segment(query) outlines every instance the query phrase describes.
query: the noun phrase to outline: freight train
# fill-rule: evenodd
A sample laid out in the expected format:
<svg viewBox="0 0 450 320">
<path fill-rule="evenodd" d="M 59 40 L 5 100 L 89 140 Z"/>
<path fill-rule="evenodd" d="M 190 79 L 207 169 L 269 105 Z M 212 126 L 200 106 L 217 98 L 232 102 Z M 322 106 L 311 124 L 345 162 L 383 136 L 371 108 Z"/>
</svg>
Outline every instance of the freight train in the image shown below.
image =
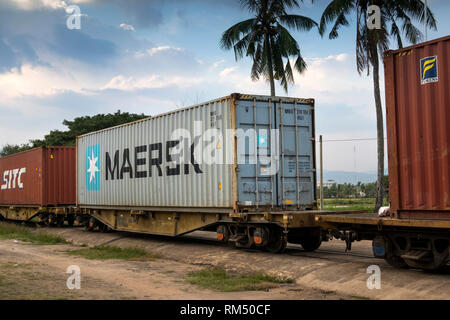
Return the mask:
<svg viewBox="0 0 450 320">
<path fill-rule="evenodd" d="M 6 219 L 27 220 L 35 218 L 49 224 L 63 224 L 65 219 L 70 224 L 84 224 L 88 229 L 115 230 L 172 236 L 178 236 L 197 230 L 216 231 L 219 240 L 247 248 L 255 246 L 273 252 L 283 251 L 288 241 L 301 244 L 305 250 L 314 250 L 320 246 L 322 236 L 320 227 L 315 223 L 316 191 L 314 112 L 314 100 L 237 94 L 232 95 L 190 107 L 77 137 L 76 147 L 58 147 L 40 148 L 0 159 L 0 171 L 4 171 L 3 180 L 6 187 L 0 194 L 0 212 Z M 23 174 L 16 173 L 16 167 L 25 168 Z M 21 188 L 9 187 L 20 181 Z"/>
<path fill-rule="evenodd" d="M 374 255 L 397 267 L 409 266 L 427 269 L 439 269 L 449 261 L 450 226 L 449 165 L 450 120 L 448 87 L 450 70 L 449 36 L 397 51 L 387 52 L 385 56 L 387 116 L 391 213 L 389 217 L 347 212 L 331 213 L 317 210 L 315 132 L 315 101 L 311 99 L 235 94 L 201 104 L 77 137 L 76 147 L 44 147 L 0 158 L 1 187 L 0 192 L 0 217 L 13 220 L 36 220 L 49 224 L 85 225 L 88 230 L 115 230 L 172 236 L 179 236 L 197 230 L 216 231 L 218 240 L 245 248 L 255 247 L 274 252 L 283 252 L 288 242 L 300 244 L 306 251 L 314 251 L 325 240 L 335 237 L 346 241 L 348 250 L 354 240 L 372 239 Z"/>
</svg>

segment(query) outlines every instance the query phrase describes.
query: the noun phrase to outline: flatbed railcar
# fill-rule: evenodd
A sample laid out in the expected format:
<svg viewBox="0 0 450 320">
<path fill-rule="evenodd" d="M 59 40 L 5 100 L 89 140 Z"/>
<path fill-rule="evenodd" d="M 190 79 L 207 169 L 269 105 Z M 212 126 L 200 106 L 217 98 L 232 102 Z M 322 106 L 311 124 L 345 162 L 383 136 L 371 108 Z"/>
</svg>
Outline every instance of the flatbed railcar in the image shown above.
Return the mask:
<svg viewBox="0 0 450 320">
<path fill-rule="evenodd" d="M 351 250 L 351 246 L 354 241 L 371 240 L 374 257 L 385 259 L 391 265 L 398 268 L 410 267 L 431 270 L 437 270 L 446 266 L 449 261 L 450 220 L 409 219 L 390 217 L 380 217 L 375 213 L 328 213 L 321 213 L 315 217 L 317 223 L 332 237 L 346 241 L 347 245 L 347 250 Z"/>
<path fill-rule="evenodd" d="M 386 116 L 388 139 L 389 188 L 390 200 L 390 217 L 379 217 L 374 214 L 357 215 L 353 214 L 327 214 L 317 216 L 316 220 L 325 230 L 339 238 L 345 240 L 350 248 L 352 240 L 373 240 L 373 251 L 375 256 L 386 259 L 387 262 L 397 267 L 413 267 L 433 270 L 444 267 L 450 260 L 450 109 L 450 36 L 448 36 L 398 50 L 386 52 L 384 57 L 386 97 Z"/>
<path fill-rule="evenodd" d="M 314 218 L 317 213 L 316 189 L 314 107 L 314 99 L 306 99 L 236 94 L 153 117 L 77 137 L 77 205 L 82 213 L 79 218 L 88 217 L 88 229 L 97 228 L 173 236 L 178 236 L 197 230 L 216 231 L 219 240 L 233 243 L 239 247 L 250 247 L 255 246 L 275 252 L 283 251 L 288 242 L 299 243 L 307 250 L 314 250 L 320 246 L 322 236 L 321 231 Z"/>
</svg>

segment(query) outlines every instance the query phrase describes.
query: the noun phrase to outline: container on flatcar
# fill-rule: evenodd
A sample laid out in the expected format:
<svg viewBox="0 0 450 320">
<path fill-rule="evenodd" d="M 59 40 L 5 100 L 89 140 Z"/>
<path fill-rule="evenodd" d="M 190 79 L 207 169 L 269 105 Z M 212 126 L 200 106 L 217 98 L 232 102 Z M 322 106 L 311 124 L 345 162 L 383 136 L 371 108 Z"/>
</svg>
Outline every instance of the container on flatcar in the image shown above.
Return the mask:
<svg viewBox="0 0 450 320">
<path fill-rule="evenodd" d="M 136 208 L 195 211 L 199 208 L 228 212 L 252 208 L 291 208 L 313 209 L 316 202 L 315 187 L 314 100 L 250 95 L 233 94 L 226 97 L 123 125 L 84 135 L 77 138 L 77 204 L 83 208 Z"/>
<path fill-rule="evenodd" d="M 389 172 L 391 210 L 395 218 L 414 218 L 450 220 L 450 96 L 449 92 L 450 74 L 450 36 L 445 37 L 395 51 L 388 51 L 384 56 L 386 93 L 386 117 L 388 138 Z"/>
</svg>

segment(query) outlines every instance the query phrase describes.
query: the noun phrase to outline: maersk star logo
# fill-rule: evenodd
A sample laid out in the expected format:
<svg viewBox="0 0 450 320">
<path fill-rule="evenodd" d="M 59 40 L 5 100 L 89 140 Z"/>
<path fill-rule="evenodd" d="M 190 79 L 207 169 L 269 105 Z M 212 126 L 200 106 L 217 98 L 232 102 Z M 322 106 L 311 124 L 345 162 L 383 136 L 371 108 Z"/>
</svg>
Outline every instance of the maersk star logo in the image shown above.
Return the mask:
<svg viewBox="0 0 450 320">
<path fill-rule="evenodd" d="M 100 190 L 100 145 L 99 144 L 95 145 L 86 147 L 86 189 L 90 191 L 96 191 Z"/>
<path fill-rule="evenodd" d="M 90 183 L 92 183 L 93 178 L 95 181 L 95 173 L 100 171 L 99 170 L 97 166 L 96 165 L 96 164 L 98 161 L 98 157 L 95 157 L 93 153 L 92 151 L 92 155 L 90 158 L 88 155 L 89 163 L 89 169 L 87 170 L 90 174 Z"/>
</svg>

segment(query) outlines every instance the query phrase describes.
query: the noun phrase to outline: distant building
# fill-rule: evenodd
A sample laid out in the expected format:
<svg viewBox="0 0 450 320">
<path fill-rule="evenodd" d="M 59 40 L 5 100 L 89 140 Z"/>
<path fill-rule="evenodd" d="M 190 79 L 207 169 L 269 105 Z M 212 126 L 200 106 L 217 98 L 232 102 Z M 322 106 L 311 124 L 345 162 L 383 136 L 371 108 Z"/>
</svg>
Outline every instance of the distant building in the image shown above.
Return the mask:
<svg viewBox="0 0 450 320">
<path fill-rule="evenodd" d="M 328 181 L 324 181 L 323 184 L 324 189 L 325 187 L 329 188 L 333 186 L 334 185 L 336 185 L 336 181 L 332 180 L 326 180 Z M 318 181 L 318 187 L 320 187 L 320 181 Z"/>
</svg>

